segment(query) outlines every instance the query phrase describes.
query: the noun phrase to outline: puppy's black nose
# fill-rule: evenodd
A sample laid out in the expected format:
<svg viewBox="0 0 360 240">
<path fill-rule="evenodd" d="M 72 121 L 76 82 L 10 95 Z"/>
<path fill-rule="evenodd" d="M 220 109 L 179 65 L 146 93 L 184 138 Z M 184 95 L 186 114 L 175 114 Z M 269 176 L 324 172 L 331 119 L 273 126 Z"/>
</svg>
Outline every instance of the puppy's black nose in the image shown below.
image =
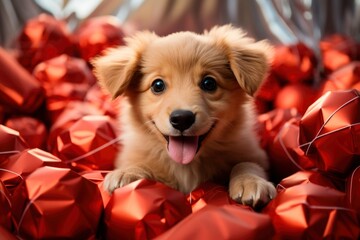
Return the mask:
<svg viewBox="0 0 360 240">
<path fill-rule="evenodd" d="M 195 115 L 193 112 L 186 110 L 176 110 L 172 112 L 170 116 L 170 122 L 172 126 L 176 129 L 180 130 L 181 132 L 191 127 L 191 126 L 195 121 Z"/>
</svg>

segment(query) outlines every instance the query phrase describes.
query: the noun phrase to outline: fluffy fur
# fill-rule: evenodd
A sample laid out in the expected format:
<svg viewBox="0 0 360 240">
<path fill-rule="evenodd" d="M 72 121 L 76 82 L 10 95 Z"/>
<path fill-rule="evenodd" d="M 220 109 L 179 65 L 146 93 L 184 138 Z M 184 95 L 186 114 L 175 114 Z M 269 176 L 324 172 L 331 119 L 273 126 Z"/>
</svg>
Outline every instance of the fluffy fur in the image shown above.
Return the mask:
<svg viewBox="0 0 360 240">
<path fill-rule="evenodd" d="M 259 146 L 253 127 L 255 120 L 252 97 L 266 75 L 271 57 L 272 47 L 265 41 L 256 42 L 245 35 L 243 31 L 226 24 L 225 26 L 215 27 L 201 35 L 190 32 L 180 32 L 161 37 L 147 31 L 139 32 L 126 40 L 126 45 L 106 51 L 104 55 L 94 60 L 95 73 L 101 85 L 115 98 L 120 95 L 126 97 L 122 102 L 121 126 L 123 130 L 123 149 L 116 162 L 116 169 L 105 177 L 105 186 L 110 192 L 131 182 L 143 178 L 154 179 L 186 193 L 190 192 L 201 183 L 208 180 L 220 180 L 229 182 L 229 194 L 235 200 L 241 203 L 255 206 L 269 201 L 276 193 L 274 186 L 265 179 L 268 166 L 266 154 Z M 169 136 L 180 136 L 205 136 L 193 160 L 187 164 L 176 163 L 169 155 L 168 142 Z M 178 109 L 192 111 L 195 115 L 195 121 L 188 129 L 181 131 L 173 127 L 169 119 L 172 112 Z M 206 75 L 216 80 L 217 87 L 215 91 L 205 91 L 199 86 Z M 166 88 L 160 93 L 154 93 L 152 86 L 155 79 L 162 79 Z"/>
</svg>

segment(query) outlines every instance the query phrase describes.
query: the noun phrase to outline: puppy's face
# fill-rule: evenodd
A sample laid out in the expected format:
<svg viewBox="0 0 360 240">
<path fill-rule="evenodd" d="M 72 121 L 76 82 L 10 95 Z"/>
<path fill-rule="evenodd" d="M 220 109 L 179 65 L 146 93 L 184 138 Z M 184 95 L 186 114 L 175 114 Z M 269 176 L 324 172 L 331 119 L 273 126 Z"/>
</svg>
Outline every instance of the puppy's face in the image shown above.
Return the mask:
<svg viewBox="0 0 360 240">
<path fill-rule="evenodd" d="M 186 32 L 176 33 L 162 38 L 147 32 L 143 32 L 128 40 L 128 46 L 109 51 L 105 56 L 98 59 L 94 63 L 97 75 L 102 85 L 115 97 L 120 94 L 127 95 L 132 106 L 134 116 L 139 125 L 148 129 L 151 133 L 155 134 L 167 149 L 171 158 L 178 163 L 187 164 L 192 161 L 208 140 L 215 137 L 214 132 L 220 131 L 223 126 L 230 124 L 237 112 L 236 108 L 246 101 L 248 95 L 252 95 L 262 80 L 267 70 L 268 60 L 264 51 L 268 51 L 269 47 L 264 43 L 256 43 L 251 39 L 244 37 L 242 32 L 229 26 L 225 26 L 213 29 L 209 32 L 202 35 Z"/>
</svg>

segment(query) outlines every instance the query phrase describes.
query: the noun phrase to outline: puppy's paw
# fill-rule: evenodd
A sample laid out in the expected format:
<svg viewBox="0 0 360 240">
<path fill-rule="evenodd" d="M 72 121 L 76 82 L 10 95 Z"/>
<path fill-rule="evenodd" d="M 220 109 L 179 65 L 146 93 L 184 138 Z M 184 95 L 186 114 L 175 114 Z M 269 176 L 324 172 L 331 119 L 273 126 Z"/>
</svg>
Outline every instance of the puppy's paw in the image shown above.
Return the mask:
<svg viewBox="0 0 360 240">
<path fill-rule="evenodd" d="M 276 190 L 273 184 L 262 178 L 258 176 L 250 174 L 245 174 L 231 179 L 229 186 L 229 193 L 231 198 L 237 202 L 245 205 L 249 205 L 253 207 L 259 207 L 264 205 L 276 196 Z"/>
<path fill-rule="evenodd" d="M 104 187 L 107 191 L 111 193 L 117 188 L 119 188 L 137 180 L 146 178 L 151 179 L 151 174 L 140 168 L 130 168 L 126 169 L 117 169 L 107 174 L 104 180 Z"/>
</svg>

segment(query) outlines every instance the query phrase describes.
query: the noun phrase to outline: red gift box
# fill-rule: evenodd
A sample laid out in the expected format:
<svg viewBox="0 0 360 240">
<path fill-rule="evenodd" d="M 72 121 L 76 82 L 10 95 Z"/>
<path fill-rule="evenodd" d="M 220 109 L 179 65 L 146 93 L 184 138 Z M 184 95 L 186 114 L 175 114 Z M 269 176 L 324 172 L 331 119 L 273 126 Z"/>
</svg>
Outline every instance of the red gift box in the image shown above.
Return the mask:
<svg viewBox="0 0 360 240">
<path fill-rule="evenodd" d="M 223 186 L 211 182 L 207 182 L 202 184 L 191 192 L 187 197 L 187 199 L 192 208 L 192 212 L 198 211 L 208 205 L 215 206 L 232 205 L 236 205 L 243 208 L 248 210 L 252 210 L 252 208 L 238 203 L 234 201 L 234 200 L 230 198 L 228 190 Z"/>
<path fill-rule="evenodd" d="M 26 22 L 17 40 L 17 46 L 20 52 L 19 59 L 20 63 L 31 72 L 38 63 L 53 58 L 62 54 L 67 54 L 71 55 L 74 51 L 74 46 L 68 29 L 64 21 L 60 21 L 49 15 L 45 14 L 41 14 Z"/>
<path fill-rule="evenodd" d="M 315 162 L 315 164 L 319 170 L 347 176 L 356 166 L 360 164 L 359 159 L 360 153 L 359 149 L 360 141 L 360 93 L 356 90 L 349 90 L 347 91 L 339 91 L 329 92 L 325 94 L 309 107 L 307 111 L 300 121 L 300 135 L 299 140 L 300 146 L 308 157 Z"/>
<path fill-rule="evenodd" d="M 327 77 L 325 82 L 323 84 L 322 89 L 322 93 L 326 93 L 328 91 L 340 90 L 344 90 L 355 89 L 360 90 L 360 62 L 351 62 L 351 63 L 347 65 L 340 68 L 332 73 Z"/>
<path fill-rule="evenodd" d="M 297 83 L 312 80 L 315 72 L 315 68 L 317 64 L 315 56 L 312 50 L 302 43 L 299 43 L 295 45 L 283 45 L 275 47 L 275 55 L 273 63 L 272 69 L 275 75 L 281 78 L 284 82 Z"/>
<path fill-rule="evenodd" d="M 102 197 L 104 208 L 106 207 L 109 201 L 111 196 L 109 192 L 106 191 L 103 184 L 106 174 L 110 172 L 111 171 L 107 171 L 95 170 L 94 171 L 90 171 L 82 172 L 81 175 L 91 181 L 95 183 L 98 187 L 100 191 Z"/>
<path fill-rule="evenodd" d="M 297 185 L 280 191 L 275 199 L 272 200 L 265 208 L 263 212 L 269 215 L 275 228 L 276 234 L 275 239 L 358 239 L 360 236 L 360 227 L 355 212 L 347 207 L 344 193 L 331 188 L 322 186 L 309 182 L 310 183 Z"/>
<path fill-rule="evenodd" d="M 124 39 L 124 34 L 122 29 L 118 21 L 118 19 L 112 16 L 102 16 L 99 17 L 88 19 L 81 24 L 79 28 L 75 32 L 75 38 L 80 52 L 80 56 L 85 60 L 88 61 L 99 54 L 108 47 L 112 47 L 124 44 L 123 37 Z"/>
<path fill-rule="evenodd" d="M 256 213 L 234 205 L 228 205 L 218 206 L 208 205 L 200 210 L 190 215 L 168 231 L 156 238 L 156 240 L 174 239 L 260 239 L 258 240 L 267 239 L 271 239 L 274 234 L 274 229 L 270 217 L 264 214 Z"/>
<path fill-rule="evenodd" d="M 19 132 L 7 127 L 3 125 L 0 125 L 0 163 L 1 163 L 10 156 L 14 154 L 18 153 L 28 148 L 27 144 L 22 137 L 21 137 Z"/>
<path fill-rule="evenodd" d="M 40 167 L 45 166 L 61 167 L 65 168 L 67 166 L 61 160 L 51 154 L 40 149 L 34 148 L 36 149 L 26 149 L 19 153 L 15 154 L 0 162 L 0 178 L 11 193 L 24 179 L 24 178 Z"/>
<path fill-rule="evenodd" d="M 161 183 L 143 179 L 136 181 L 124 187 L 115 190 L 106 208 L 105 213 L 106 239 L 151 239 L 165 232 L 191 213 L 191 209 L 186 200 L 185 195 Z"/>
<path fill-rule="evenodd" d="M 272 142 L 268 145 L 268 153 L 270 160 L 270 174 L 274 182 L 278 182 L 282 179 L 300 170 L 311 169 L 315 168 L 314 163 L 305 155 L 303 151 L 299 146 L 299 118 L 293 118 L 284 124 Z"/>
<path fill-rule="evenodd" d="M 111 118 L 107 116 L 93 115 L 83 117 L 71 125 L 66 129 L 57 135 L 55 145 L 51 152 L 57 156 L 74 169 L 78 171 L 95 170 L 99 169 L 104 170 L 112 170 L 114 167 L 114 161 L 120 149 L 120 146 L 116 127 Z"/>
<path fill-rule="evenodd" d="M 103 207 L 101 196 L 97 185 L 69 169 L 63 168 L 43 167 L 36 170 L 27 177 L 19 186 L 14 193 L 12 211 L 15 224 L 16 234 L 23 239 L 95 239 Z"/>
<path fill-rule="evenodd" d="M 30 117 L 24 116 L 20 116 L 22 117 L 13 117 L 8 119 L 5 124 L 6 126 L 19 132 L 21 136 L 26 142 L 30 148 L 39 148 L 44 149 L 46 148 L 45 144 L 47 139 L 47 130 L 45 124 L 37 119 Z"/>
</svg>

